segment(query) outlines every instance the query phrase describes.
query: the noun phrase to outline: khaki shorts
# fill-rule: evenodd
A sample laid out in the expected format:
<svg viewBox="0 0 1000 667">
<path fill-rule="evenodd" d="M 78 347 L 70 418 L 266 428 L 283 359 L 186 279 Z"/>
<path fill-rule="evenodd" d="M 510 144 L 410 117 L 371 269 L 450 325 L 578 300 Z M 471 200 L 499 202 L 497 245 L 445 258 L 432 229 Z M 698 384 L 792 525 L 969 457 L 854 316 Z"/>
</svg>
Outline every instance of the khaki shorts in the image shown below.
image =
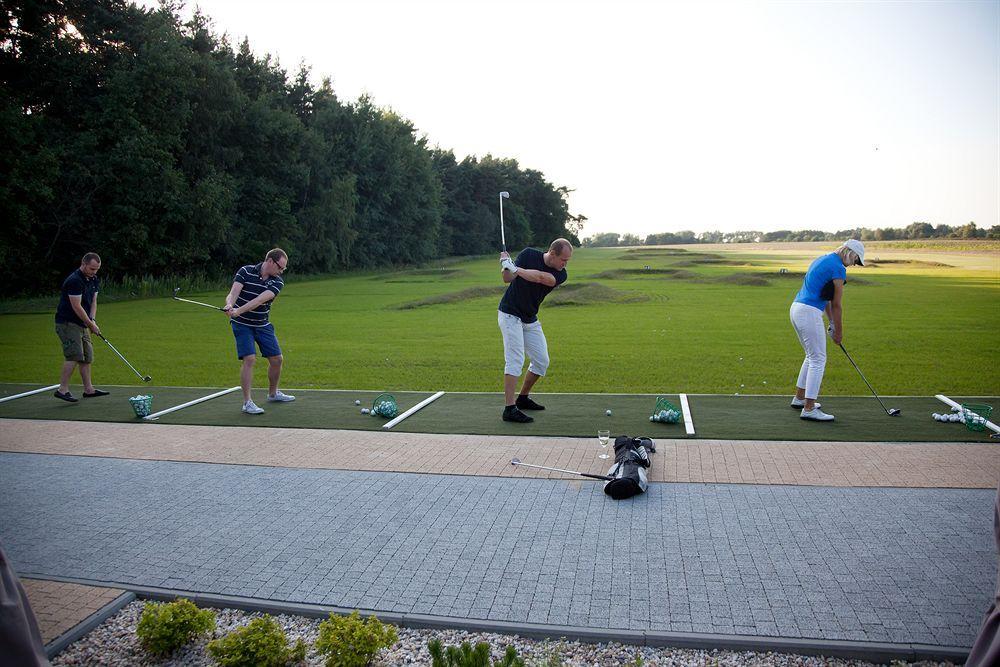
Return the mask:
<svg viewBox="0 0 1000 667">
<path fill-rule="evenodd" d="M 56 333 L 61 341 L 65 360 L 86 363 L 93 363 L 93 347 L 89 329 L 72 323 L 61 323 L 57 322 L 55 326 Z"/>
</svg>

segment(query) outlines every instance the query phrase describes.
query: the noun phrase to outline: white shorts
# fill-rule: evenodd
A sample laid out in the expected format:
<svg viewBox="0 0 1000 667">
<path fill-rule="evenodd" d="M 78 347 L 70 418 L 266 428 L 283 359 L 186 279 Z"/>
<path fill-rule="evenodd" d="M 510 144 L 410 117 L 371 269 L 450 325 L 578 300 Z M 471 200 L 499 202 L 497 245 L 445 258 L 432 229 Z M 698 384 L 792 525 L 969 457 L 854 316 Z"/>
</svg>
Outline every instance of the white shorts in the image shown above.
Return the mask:
<svg viewBox="0 0 1000 667">
<path fill-rule="evenodd" d="M 504 374 L 519 377 L 524 364 L 526 353 L 530 360 L 528 371 L 540 376 L 544 376 L 549 364 L 549 359 L 546 340 L 539 320 L 529 324 L 524 323 L 516 316 L 498 310 L 498 324 L 502 333 L 504 348 L 504 357 L 505 361 Z"/>
</svg>

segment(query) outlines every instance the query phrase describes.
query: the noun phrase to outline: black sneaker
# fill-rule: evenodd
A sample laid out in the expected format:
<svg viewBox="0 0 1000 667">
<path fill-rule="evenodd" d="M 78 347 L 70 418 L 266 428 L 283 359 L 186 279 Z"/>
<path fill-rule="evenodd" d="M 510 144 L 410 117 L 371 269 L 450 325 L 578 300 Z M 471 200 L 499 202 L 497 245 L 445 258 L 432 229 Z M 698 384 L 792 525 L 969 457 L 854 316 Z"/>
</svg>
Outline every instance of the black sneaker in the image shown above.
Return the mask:
<svg viewBox="0 0 1000 667">
<path fill-rule="evenodd" d="M 53 395 L 57 398 L 68 402 L 73 403 L 78 402 L 79 399 L 75 397 L 68 391 L 63 393 L 58 390 L 56 390 Z"/>
<path fill-rule="evenodd" d="M 516 407 L 522 410 L 545 410 L 544 406 L 538 404 L 526 395 L 518 395 L 516 402 Z"/>
<path fill-rule="evenodd" d="M 83 392 L 83 397 L 86 398 L 102 396 L 110 395 L 110 392 L 98 389 L 95 388 L 94 392 L 90 393 Z"/>
<path fill-rule="evenodd" d="M 503 421 L 522 423 L 529 423 L 534 421 L 532 417 L 526 415 L 515 405 L 513 406 L 506 406 L 502 414 Z"/>
</svg>

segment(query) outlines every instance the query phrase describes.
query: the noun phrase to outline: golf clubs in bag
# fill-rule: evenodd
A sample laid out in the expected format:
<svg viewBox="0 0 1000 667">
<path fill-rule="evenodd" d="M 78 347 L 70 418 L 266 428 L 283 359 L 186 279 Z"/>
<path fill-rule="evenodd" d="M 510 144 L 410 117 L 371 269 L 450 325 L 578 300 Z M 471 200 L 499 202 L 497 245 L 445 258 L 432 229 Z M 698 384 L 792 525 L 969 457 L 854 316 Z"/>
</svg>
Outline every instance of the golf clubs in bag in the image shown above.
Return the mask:
<svg viewBox="0 0 1000 667">
<path fill-rule="evenodd" d="M 638 437 L 634 438 L 623 435 L 617 437 L 614 444 L 615 460 L 607 474 L 614 479 L 606 483 L 604 489 L 605 493 L 615 499 L 625 499 L 644 492 L 648 489 L 647 470 L 651 463 L 650 454 L 655 452 L 655 446 L 652 440 L 646 437 Z"/>
</svg>

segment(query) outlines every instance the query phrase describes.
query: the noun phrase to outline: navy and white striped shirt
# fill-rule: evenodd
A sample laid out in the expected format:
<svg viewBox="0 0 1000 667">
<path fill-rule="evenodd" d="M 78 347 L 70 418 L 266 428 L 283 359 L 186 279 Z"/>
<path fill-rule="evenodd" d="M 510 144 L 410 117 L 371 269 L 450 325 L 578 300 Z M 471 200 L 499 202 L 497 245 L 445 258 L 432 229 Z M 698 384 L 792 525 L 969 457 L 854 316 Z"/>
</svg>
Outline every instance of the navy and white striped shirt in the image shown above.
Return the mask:
<svg viewBox="0 0 1000 667">
<path fill-rule="evenodd" d="M 265 291 L 271 291 L 277 296 L 283 287 L 283 279 L 278 276 L 273 276 L 265 280 L 261 278 L 262 262 L 255 265 L 247 265 L 240 268 L 234 278 L 234 282 L 242 283 L 243 287 L 236 300 L 234 307 L 239 308 L 256 298 Z M 269 324 L 268 320 L 272 299 L 237 317 L 233 318 L 234 322 L 254 327 L 261 327 Z"/>
</svg>

